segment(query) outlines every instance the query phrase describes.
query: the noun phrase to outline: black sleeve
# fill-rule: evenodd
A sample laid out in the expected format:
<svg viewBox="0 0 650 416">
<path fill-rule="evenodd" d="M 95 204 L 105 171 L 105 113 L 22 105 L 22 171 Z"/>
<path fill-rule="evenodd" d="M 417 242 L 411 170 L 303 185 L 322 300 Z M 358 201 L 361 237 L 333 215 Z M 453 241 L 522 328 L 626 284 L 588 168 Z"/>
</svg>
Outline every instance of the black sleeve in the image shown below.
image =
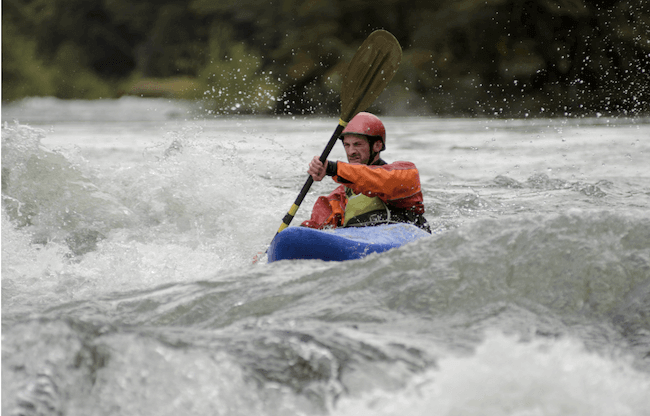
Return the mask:
<svg viewBox="0 0 650 416">
<path fill-rule="evenodd" d="M 329 161 L 328 159 L 326 169 L 326 175 L 329 176 L 335 176 L 337 173 L 337 162 Z"/>
</svg>

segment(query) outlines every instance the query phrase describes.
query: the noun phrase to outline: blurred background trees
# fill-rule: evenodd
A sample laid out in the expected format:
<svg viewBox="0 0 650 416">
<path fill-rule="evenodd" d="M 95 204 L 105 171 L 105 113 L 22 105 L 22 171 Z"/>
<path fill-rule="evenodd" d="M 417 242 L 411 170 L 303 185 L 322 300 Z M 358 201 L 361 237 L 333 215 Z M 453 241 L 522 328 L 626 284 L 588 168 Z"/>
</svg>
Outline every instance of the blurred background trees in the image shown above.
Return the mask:
<svg viewBox="0 0 650 416">
<path fill-rule="evenodd" d="M 374 29 L 383 28 L 396 35 L 404 50 L 404 58 L 397 77 L 372 110 L 394 114 L 484 115 L 495 116 L 544 116 L 607 113 L 635 115 L 650 111 L 650 2 L 644 0 L 272 0 L 265 2 L 254 0 L 6 0 L 2 2 L 2 101 L 31 96 L 92 99 L 117 97 L 126 94 L 205 100 L 209 113 L 248 113 L 337 114 L 341 76 L 358 46 Z"/>
</svg>

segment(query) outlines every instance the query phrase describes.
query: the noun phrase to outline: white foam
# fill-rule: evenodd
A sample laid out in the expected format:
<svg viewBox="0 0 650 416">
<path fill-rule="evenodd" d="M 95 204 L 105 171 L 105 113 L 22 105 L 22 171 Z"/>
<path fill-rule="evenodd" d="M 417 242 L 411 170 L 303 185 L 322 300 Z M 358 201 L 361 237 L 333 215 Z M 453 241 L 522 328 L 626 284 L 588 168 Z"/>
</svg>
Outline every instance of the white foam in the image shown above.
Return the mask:
<svg viewBox="0 0 650 416">
<path fill-rule="evenodd" d="M 579 342 L 571 339 L 544 340 L 522 343 L 511 337 L 493 334 L 469 356 L 442 358 L 438 369 L 429 371 L 415 379 L 406 389 L 393 392 L 377 392 L 358 398 L 345 398 L 338 405 L 337 415 L 432 415 L 541 415 L 650 415 L 650 378 L 632 369 L 624 358 L 608 358 L 586 351 Z"/>
</svg>

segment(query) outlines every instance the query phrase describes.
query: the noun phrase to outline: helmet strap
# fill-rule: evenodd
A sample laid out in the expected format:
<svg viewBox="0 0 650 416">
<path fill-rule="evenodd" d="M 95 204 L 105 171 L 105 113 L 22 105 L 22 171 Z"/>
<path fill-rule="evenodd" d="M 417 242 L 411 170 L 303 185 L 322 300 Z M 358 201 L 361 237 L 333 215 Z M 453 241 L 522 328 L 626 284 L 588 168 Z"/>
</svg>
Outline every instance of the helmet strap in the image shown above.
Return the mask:
<svg viewBox="0 0 650 416">
<path fill-rule="evenodd" d="M 375 144 L 379 139 L 372 137 L 368 137 L 369 149 L 369 159 L 367 165 L 372 165 L 374 162 L 375 157 L 380 153 L 378 152 L 374 152 L 374 146 Z"/>
</svg>

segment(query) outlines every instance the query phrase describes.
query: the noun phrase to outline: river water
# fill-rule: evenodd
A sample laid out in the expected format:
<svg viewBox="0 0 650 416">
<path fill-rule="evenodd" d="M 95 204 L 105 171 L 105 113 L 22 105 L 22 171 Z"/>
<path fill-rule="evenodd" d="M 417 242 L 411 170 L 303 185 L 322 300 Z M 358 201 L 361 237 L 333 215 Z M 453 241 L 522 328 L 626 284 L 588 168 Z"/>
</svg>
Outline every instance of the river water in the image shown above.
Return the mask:
<svg viewBox="0 0 650 416">
<path fill-rule="evenodd" d="M 650 415 L 650 120 L 611 117 L 509 120 L 384 117 L 388 135 L 384 160 L 412 160 L 419 168 L 432 237 L 366 259 L 337 263 L 313 261 L 252 262 L 255 255 L 265 250 L 305 180 L 307 162 L 321 151 L 336 126 L 335 118 L 257 117 L 203 118 L 197 105 L 161 99 L 130 98 L 87 102 L 31 98 L 2 108 L 2 415 Z M 317 196 L 331 191 L 335 185 L 329 179 L 314 185 L 292 224 L 306 220 Z M 337 144 L 331 158 L 344 159 L 342 147 Z"/>
</svg>

